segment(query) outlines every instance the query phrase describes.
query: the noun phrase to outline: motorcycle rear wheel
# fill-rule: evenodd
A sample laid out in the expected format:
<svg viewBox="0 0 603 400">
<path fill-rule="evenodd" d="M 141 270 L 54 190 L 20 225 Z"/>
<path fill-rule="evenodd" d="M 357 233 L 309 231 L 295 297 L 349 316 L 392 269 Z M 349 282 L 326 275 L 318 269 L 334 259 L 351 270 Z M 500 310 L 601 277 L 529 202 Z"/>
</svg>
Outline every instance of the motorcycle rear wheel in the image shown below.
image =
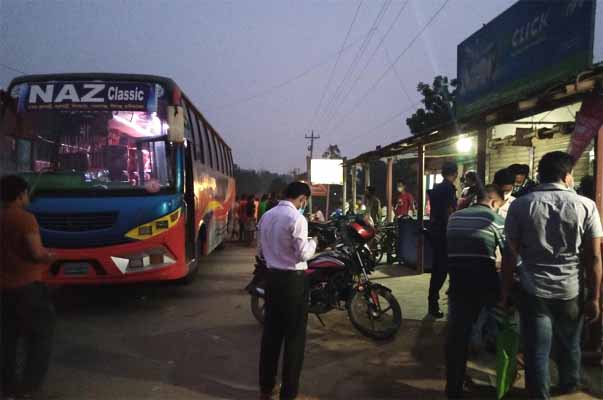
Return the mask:
<svg viewBox="0 0 603 400">
<path fill-rule="evenodd" d="M 252 313 L 257 321 L 263 326 L 265 319 L 265 299 L 257 294 L 252 294 L 250 304 Z"/>
<path fill-rule="evenodd" d="M 369 246 L 371 250 L 373 261 L 375 265 L 379 265 L 381 262 L 383 258 L 385 252 L 384 249 L 384 244 L 382 238 L 375 238 L 374 242 Z"/>
<path fill-rule="evenodd" d="M 364 335 L 377 340 L 385 340 L 391 338 L 399 331 L 402 321 L 402 312 L 399 303 L 389 290 L 383 286 L 374 284 L 361 291 L 355 290 L 348 302 L 347 307 L 348 315 L 354 327 Z M 379 300 L 376 305 L 371 297 L 375 297 Z"/>
</svg>

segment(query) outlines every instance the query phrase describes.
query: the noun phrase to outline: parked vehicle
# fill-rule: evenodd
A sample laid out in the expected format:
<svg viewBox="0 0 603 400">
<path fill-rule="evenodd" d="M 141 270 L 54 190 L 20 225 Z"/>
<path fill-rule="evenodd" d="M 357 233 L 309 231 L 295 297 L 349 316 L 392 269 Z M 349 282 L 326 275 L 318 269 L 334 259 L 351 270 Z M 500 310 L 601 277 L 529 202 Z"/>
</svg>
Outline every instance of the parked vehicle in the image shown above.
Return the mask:
<svg viewBox="0 0 603 400">
<path fill-rule="evenodd" d="M 378 265 L 383 261 L 383 257 L 385 256 L 388 263 L 397 261 L 398 231 L 398 227 L 396 222 L 392 223 L 385 223 L 377 226 L 375 237 L 369 242 L 369 246 L 373 255 L 374 262 Z"/>
<path fill-rule="evenodd" d="M 125 74 L 85 73 L 23 76 L 13 79 L 3 100 L 0 121 L 0 170 L 4 173 L 16 173 L 28 181 L 32 189 L 29 210 L 37 217 L 43 242 L 56 253 L 58 261 L 44 265 L 44 281 L 54 285 L 114 284 L 171 280 L 191 282 L 199 270 L 202 258 L 220 246 L 226 236 L 228 218 L 235 196 L 234 163 L 230 147 L 173 80 L 165 77 Z"/>
<path fill-rule="evenodd" d="M 309 237 L 318 237 L 318 243 L 317 250 L 322 251 L 328 248 L 335 246 L 341 239 L 338 231 L 337 222 L 332 220 L 324 223 L 316 222 L 309 222 L 308 227 Z"/>
<path fill-rule="evenodd" d="M 354 327 L 364 335 L 376 339 L 387 339 L 398 333 L 402 320 L 402 313 L 399 303 L 387 287 L 370 281 L 369 276 L 374 269 L 373 258 L 366 243 L 374 237 L 375 230 L 358 219 L 350 223 L 342 220 L 337 223 L 341 239 L 334 250 L 323 252 L 308 261 L 308 268 L 306 275 L 309 282 L 309 313 L 314 314 L 324 324 L 319 315 L 335 310 L 346 310 Z M 261 324 L 264 320 L 265 276 L 267 268 L 263 259 L 257 256 L 253 280 L 247 288 L 251 296 L 251 309 L 254 316 Z"/>
</svg>

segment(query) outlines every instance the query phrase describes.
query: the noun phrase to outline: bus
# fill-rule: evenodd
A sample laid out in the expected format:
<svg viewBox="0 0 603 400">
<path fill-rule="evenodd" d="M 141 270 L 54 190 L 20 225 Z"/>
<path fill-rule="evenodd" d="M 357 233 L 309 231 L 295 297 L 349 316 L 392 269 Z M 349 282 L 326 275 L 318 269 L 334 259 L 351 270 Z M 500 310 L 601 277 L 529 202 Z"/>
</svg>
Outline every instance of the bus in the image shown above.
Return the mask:
<svg viewBox="0 0 603 400">
<path fill-rule="evenodd" d="M 57 253 L 57 260 L 45 268 L 44 279 L 49 284 L 92 284 L 171 280 L 192 281 L 199 268 L 199 259 L 215 250 L 225 239 L 229 215 L 235 196 L 232 153 L 229 146 L 173 80 L 159 76 L 124 74 L 87 73 L 20 76 L 12 81 L 3 96 L 0 114 L 0 165 L 3 174 L 17 173 L 30 183 L 30 211 L 37 217 L 44 245 Z"/>
</svg>

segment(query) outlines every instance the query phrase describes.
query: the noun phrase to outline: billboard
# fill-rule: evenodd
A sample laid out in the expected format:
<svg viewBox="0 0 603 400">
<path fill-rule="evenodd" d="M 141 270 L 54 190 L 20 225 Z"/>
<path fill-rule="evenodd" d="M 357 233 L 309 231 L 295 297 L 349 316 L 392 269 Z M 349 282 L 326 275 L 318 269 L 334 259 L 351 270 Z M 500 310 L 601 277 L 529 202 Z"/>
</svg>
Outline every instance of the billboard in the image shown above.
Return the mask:
<svg viewBox="0 0 603 400">
<path fill-rule="evenodd" d="M 326 184 L 343 185 L 343 160 L 339 159 L 311 159 L 311 174 L 310 181 L 314 184 Z"/>
<path fill-rule="evenodd" d="M 541 90 L 545 90 L 556 84 L 576 75 L 592 65 L 593 59 L 594 26 L 595 14 L 595 0 L 542 1 L 520 0 L 504 12 L 460 44 L 457 49 L 457 76 L 459 80 L 459 89 L 456 100 L 456 114 L 459 119 L 494 109 Z"/>
</svg>

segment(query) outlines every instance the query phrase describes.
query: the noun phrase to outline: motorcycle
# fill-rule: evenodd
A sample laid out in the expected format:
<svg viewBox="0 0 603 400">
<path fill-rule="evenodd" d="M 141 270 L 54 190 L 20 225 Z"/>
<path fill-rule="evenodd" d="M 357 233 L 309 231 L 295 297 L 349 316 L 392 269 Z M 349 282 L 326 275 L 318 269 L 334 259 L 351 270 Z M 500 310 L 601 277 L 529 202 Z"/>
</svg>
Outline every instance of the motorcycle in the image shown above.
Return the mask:
<svg viewBox="0 0 603 400">
<path fill-rule="evenodd" d="M 334 246 L 334 245 L 340 241 L 339 233 L 336 224 L 333 220 L 325 223 L 315 222 L 308 222 L 308 232 L 310 237 L 316 237 L 318 240 L 317 247 L 317 251 L 322 251 Z"/>
<path fill-rule="evenodd" d="M 354 327 L 362 334 L 373 339 L 382 340 L 390 338 L 398 332 L 402 322 L 402 312 L 399 304 L 389 288 L 370 281 L 369 276 L 376 266 L 367 244 L 374 236 L 376 231 L 359 220 L 349 223 L 343 220 L 338 222 L 338 229 L 341 239 L 334 250 L 326 251 L 317 255 L 308 261 L 306 276 L 309 282 L 308 312 L 315 315 L 324 327 L 321 315 L 334 310 L 346 311 Z M 263 325 L 267 266 L 262 258 L 256 257 L 254 278 L 247 288 L 251 296 L 251 309 L 254 317 Z"/>
</svg>

